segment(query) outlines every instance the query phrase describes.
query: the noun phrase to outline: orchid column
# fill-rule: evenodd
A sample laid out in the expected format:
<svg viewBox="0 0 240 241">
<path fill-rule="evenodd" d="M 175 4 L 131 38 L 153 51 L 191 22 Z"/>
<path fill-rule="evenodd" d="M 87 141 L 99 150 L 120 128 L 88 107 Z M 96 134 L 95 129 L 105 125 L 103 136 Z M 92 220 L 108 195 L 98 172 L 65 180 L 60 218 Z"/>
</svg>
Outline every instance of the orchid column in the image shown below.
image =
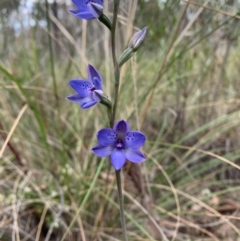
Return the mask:
<svg viewBox="0 0 240 241">
<path fill-rule="evenodd" d="M 116 172 L 116 178 L 119 196 L 120 212 L 121 221 L 124 240 L 127 241 L 127 234 L 124 213 L 124 207 L 121 184 L 121 177 L 120 172 L 127 160 L 136 163 L 141 163 L 146 159 L 143 153 L 139 149 L 145 142 L 146 138 L 144 134 L 139 131 L 131 131 L 128 123 L 124 120 L 120 120 L 115 123 L 115 118 L 117 114 L 117 106 L 119 97 L 118 93 L 120 76 L 120 69 L 123 64 L 129 60 L 142 44 L 147 32 L 147 27 L 136 33 L 134 35 L 130 41 L 127 49 L 125 49 L 119 59 L 117 60 L 115 48 L 116 44 L 115 36 L 115 32 L 117 24 L 117 20 L 119 4 L 119 0 L 114 0 L 113 19 L 111 23 L 110 19 L 103 13 L 103 0 L 72 0 L 77 9 L 69 11 L 77 18 L 88 20 L 97 19 L 107 27 L 111 33 L 111 44 L 114 73 L 114 92 L 112 96 L 114 100 L 113 105 L 109 99 L 104 95 L 103 86 L 103 78 L 96 68 L 89 64 L 87 68 L 88 76 L 88 80 L 82 79 L 73 79 L 69 81 L 69 84 L 76 93 L 65 98 L 80 105 L 83 110 L 94 106 L 99 103 L 105 106 L 106 105 L 110 127 L 101 129 L 97 134 L 98 144 L 91 150 L 94 154 L 100 157 L 110 157 L 110 161 Z"/>
</svg>

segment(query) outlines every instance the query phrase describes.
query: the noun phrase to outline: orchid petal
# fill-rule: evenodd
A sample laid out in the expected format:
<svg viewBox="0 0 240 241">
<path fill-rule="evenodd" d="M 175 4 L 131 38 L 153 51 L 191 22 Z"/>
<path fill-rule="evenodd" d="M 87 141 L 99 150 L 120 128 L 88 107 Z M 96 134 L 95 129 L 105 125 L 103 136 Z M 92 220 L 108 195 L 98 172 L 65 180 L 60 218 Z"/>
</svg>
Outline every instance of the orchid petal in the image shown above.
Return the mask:
<svg viewBox="0 0 240 241">
<path fill-rule="evenodd" d="M 88 78 L 91 83 L 92 81 L 92 83 L 96 89 L 98 89 L 102 90 L 102 78 L 100 74 L 97 69 L 93 67 L 93 66 L 89 64 L 88 67 Z"/>
<path fill-rule="evenodd" d="M 93 101 L 94 100 L 90 97 L 92 96 L 86 96 L 88 97 L 83 97 L 80 103 L 82 104 Z"/>
<path fill-rule="evenodd" d="M 72 0 L 74 4 L 77 8 L 79 11 L 86 11 L 88 9 L 87 5 L 87 1 L 85 0 L 86 1 Z"/>
<path fill-rule="evenodd" d="M 77 16 L 79 14 L 80 14 L 81 11 L 79 10 L 68 10 L 72 15 Z"/>
<path fill-rule="evenodd" d="M 81 106 L 82 109 L 86 109 L 91 107 L 96 104 L 97 104 L 97 102 L 93 100 L 90 100 L 90 101 L 83 103 Z"/>
<path fill-rule="evenodd" d="M 125 139 L 124 140 L 127 148 L 128 147 L 133 148 L 137 148 L 141 147 L 144 143 L 146 139 L 145 135 L 143 133 L 136 131 L 133 131 L 126 133 Z"/>
<path fill-rule="evenodd" d="M 104 146 L 114 146 L 117 140 L 117 136 L 115 131 L 113 129 L 109 128 L 104 128 L 99 131 L 97 135 L 97 140 L 98 138 L 99 144 L 100 144 Z"/>
<path fill-rule="evenodd" d="M 103 5 L 103 0 L 95 0 L 94 2 L 100 5 Z"/>
<path fill-rule="evenodd" d="M 73 79 L 75 80 L 71 80 L 70 79 L 69 84 L 81 97 L 85 97 L 90 96 L 90 92 L 88 91 L 92 88 L 92 84 L 88 81 L 84 80 Z"/>
<path fill-rule="evenodd" d="M 82 97 L 78 94 L 74 94 L 76 95 L 71 95 L 66 97 L 66 99 L 67 99 L 75 103 L 77 103 L 81 104 L 83 99 L 86 97 Z"/>
<path fill-rule="evenodd" d="M 110 146 L 106 146 L 99 145 L 95 146 L 93 149 L 92 147 L 92 152 L 96 155 L 100 157 L 104 157 L 108 156 L 112 153 L 113 149 L 114 148 Z"/>
<path fill-rule="evenodd" d="M 92 80 L 92 82 L 96 90 L 102 90 L 102 83 L 100 79 L 96 77 L 95 76 Z"/>
<path fill-rule="evenodd" d="M 126 161 L 126 158 L 124 150 L 125 149 L 115 148 L 112 153 L 111 156 L 111 162 L 114 168 L 117 170 L 121 169 L 124 165 Z"/>
<path fill-rule="evenodd" d="M 128 123 L 123 120 L 122 120 L 118 122 L 114 125 L 113 129 L 117 132 L 118 138 L 123 140 L 125 137 L 126 133 L 130 131 L 130 127 L 129 127 Z"/>
<path fill-rule="evenodd" d="M 89 9 L 89 10 L 95 18 L 98 18 L 102 15 L 103 11 L 103 6 L 99 4 L 93 2 L 89 2 L 87 5 Z"/>
<path fill-rule="evenodd" d="M 98 104 L 101 100 L 101 96 L 103 96 L 103 92 L 100 90 L 95 90 L 94 92 L 93 90 L 92 97 Z"/>
<path fill-rule="evenodd" d="M 84 7 L 84 10 L 69 10 L 70 13 L 76 17 L 79 18 L 87 20 L 91 20 L 95 18 L 92 14 L 88 8 L 89 7 Z"/>
<path fill-rule="evenodd" d="M 86 5 L 89 1 L 90 0 L 72 0 L 72 1 L 78 9 L 82 9 L 83 5 L 85 8 Z"/>
<path fill-rule="evenodd" d="M 146 159 L 142 152 L 140 151 L 141 150 L 128 148 L 126 149 L 125 150 L 126 157 L 129 161 L 137 163 L 143 162 Z"/>
<path fill-rule="evenodd" d="M 86 20 L 90 20 L 95 19 L 95 18 L 89 10 L 85 12 L 80 12 L 79 14 L 75 15 L 76 17 Z"/>
</svg>

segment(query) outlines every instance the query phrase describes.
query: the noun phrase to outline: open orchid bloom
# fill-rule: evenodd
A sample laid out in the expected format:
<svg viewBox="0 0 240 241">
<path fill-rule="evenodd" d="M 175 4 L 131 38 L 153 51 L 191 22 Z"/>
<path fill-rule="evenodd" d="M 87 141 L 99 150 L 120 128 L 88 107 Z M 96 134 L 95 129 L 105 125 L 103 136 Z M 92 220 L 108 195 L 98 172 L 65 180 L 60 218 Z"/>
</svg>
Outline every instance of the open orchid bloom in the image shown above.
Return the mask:
<svg viewBox="0 0 240 241">
<path fill-rule="evenodd" d="M 127 159 L 132 162 L 136 163 L 140 163 L 146 159 L 142 152 L 139 149 L 144 143 L 146 139 L 145 135 L 138 131 L 130 131 L 130 128 L 127 122 L 122 120 L 117 122 L 113 128 L 106 128 L 102 129 L 98 132 L 97 137 L 99 144 L 92 149 L 93 153 L 100 157 L 105 157 L 111 155 L 111 162 L 114 168 L 117 170 L 121 169 L 124 165 Z"/>
<path fill-rule="evenodd" d="M 84 109 L 88 108 L 92 106 L 93 106 L 101 101 L 101 96 L 103 95 L 102 86 L 102 78 L 100 74 L 93 66 L 89 64 L 88 67 L 88 80 L 80 79 L 74 79 L 69 81 L 69 85 L 78 93 L 76 94 L 65 97 L 67 99 L 75 103 L 81 104 L 80 105 L 83 110 Z"/>
</svg>

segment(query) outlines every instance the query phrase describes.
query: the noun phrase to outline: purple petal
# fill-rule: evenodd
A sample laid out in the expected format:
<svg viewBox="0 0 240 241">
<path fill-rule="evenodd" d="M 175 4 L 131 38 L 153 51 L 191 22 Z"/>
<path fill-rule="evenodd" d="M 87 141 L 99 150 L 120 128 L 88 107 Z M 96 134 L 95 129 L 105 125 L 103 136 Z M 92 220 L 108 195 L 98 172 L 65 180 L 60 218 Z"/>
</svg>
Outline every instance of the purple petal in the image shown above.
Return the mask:
<svg viewBox="0 0 240 241">
<path fill-rule="evenodd" d="M 68 10 L 72 15 L 76 16 L 82 11 L 77 10 Z"/>
<path fill-rule="evenodd" d="M 93 149 L 92 147 L 92 152 L 96 155 L 100 157 L 104 157 L 108 156 L 112 153 L 113 149 L 113 147 L 109 146 L 104 146 L 99 145 L 95 146 Z"/>
<path fill-rule="evenodd" d="M 133 148 L 137 148 L 141 147 L 144 143 L 146 139 L 145 135 L 143 133 L 136 131 L 133 131 L 126 133 L 125 139 L 124 140 L 127 148 L 128 147 Z"/>
<path fill-rule="evenodd" d="M 82 97 L 78 99 L 75 98 L 74 95 L 70 96 L 69 96 L 65 98 L 75 103 L 81 104 L 82 105 L 92 101 L 94 100 L 90 97 Z"/>
<path fill-rule="evenodd" d="M 126 156 L 124 150 L 125 149 L 115 148 L 112 153 L 111 156 L 111 162 L 114 168 L 117 170 L 121 169 L 124 165 L 126 161 Z"/>
<path fill-rule="evenodd" d="M 96 103 L 97 105 L 97 102 L 93 100 L 90 100 L 90 101 L 83 103 L 81 106 L 82 109 L 86 109 L 91 107 L 95 105 Z"/>
<path fill-rule="evenodd" d="M 118 138 L 123 140 L 125 137 L 126 133 L 130 131 L 130 127 L 129 127 L 128 123 L 123 120 L 122 120 L 118 122 L 114 125 L 113 129 L 117 132 Z"/>
<path fill-rule="evenodd" d="M 80 14 L 75 15 L 76 17 L 86 20 L 90 20 L 95 19 L 95 18 L 90 11 L 89 9 L 88 11 L 82 12 L 78 13 Z"/>
<path fill-rule="evenodd" d="M 96 0 L 93 2 L 96 2 L 98 4 L 103 5 L 103 0 Z"/>
<path fill-rule="evenodd" d="M 103 11 L 103 6 L 100 4 L 98 4 L 94 2 L 89 2 L 87 5 L 89 9 L 89 10 L 95 18 L 98 18 L 102 15 Z"/>
<path fill-rule="evenodd" d="M 80 80 L 74 79 L 75 80 L 71 80 L 70 79 L 69 84 L 81 97 L 85 97 L 90 96 L 90 89 L 92 88 L 92 84 L 88 81 L 84 80 Z"/>
<path fill-rule="evenodd" d="M 67 99 L 75 103 L 81 104 L 82 103 L 82 99 L 85 97 L 82 97 L 78 94 L 74 94 L 76 95 L 71 95 L 66 97 L 66 99 Z"/>
<path fill-rule="evenodd" d="M 85 8 L 87 9 L 83 11 L 79 10 L 69 10 L 69 12 L 73 15 L 78 18 L 87 20 L 91 20 L 95 18 L 92 14 L 88 8 Z"/>
<path fill-rule="evenodd" d="M 83 10 L 87 8 L 87 6 L 88 0 L 72 0 L 72 1 L 78 9 L 83 11 Z"/>
<path fill-rule="evenodd" d="M 94 92 L 93 90 L 92 97 L 98 104 L 101 100 L 101 96 L 103 95 L 103 92 L 100 90 L 95 90 Z"/>
<path fill-rule="evenodd" d="M 104 128 L 99 131 L 97 135 L 97 140 L 98 138 L 99 144 L 100 144 L 104 146 L 114 146 L 117 140 L 117 136 L 115 131 L 113 129 L 109 128 Z"/>
<path fill-rule="evenodd" d="M 100 74 L 97 69 L 96 69 L 91 65 L 89 63 L 88 68 L 88 77 L 89 81 L 91 81 L 93 85 L 94 85 L 97 90 L 102 90 L 102 78 Z"/>
<path fill-rule="evenodd" d="M 93 100 L 92 98 L 88 96 L 86 97 L 82 97 L 78 94 L 73 95 L 69 96 L 68 96 L 65 98 L 75 103 L 82 104 Z"/>
<path fill-rule="evenodd" d="M 145 157 L 140 150 L 136 149 L 126 148 L 128 149 L 125 149 L 126 158 L 130 161 L 132 162 L 139 163 L 145 160 L 146 159 Z"/>
<path fill-rule="evenodd" d="M 102 90 L 102 83 L 100 79 L 96 77 L 95 76 L 92 80 L 93 85 L 94 85 L 96 90 Z"/>
</svg>

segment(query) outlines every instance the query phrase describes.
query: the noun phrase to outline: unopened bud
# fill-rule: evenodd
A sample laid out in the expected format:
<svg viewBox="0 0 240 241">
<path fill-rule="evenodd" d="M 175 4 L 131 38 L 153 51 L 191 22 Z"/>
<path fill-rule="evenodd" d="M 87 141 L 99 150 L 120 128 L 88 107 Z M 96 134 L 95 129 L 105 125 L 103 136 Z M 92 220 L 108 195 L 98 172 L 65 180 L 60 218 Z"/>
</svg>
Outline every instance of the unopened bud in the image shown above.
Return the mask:
<svg viewBox="0 0 240 241">
<path fill-rule="evenodd" d="M 122 54 L 119 59 L 118 61 L 119 67 L 120 67 L 132 57 L 134 52 L 133 53 L 133 48 L 128 47 Z"/>
<path fill-rule="evenodd" d="M 128 46 L 133 49 L 133 53 L 134 51 L 135 53 L 142 44 L 143 43 L 148 30 L 148 27 L 144 27 L 143 29 L 135 33 L 131 39 Z"/>
<path fill-rule="evenodd" d="M 99 18 L 103 13 L 103 6 L 99 4 L 92 2 L 90 2 L 87 4 L 90 11 L 95 18 Z"/>
</svg>

